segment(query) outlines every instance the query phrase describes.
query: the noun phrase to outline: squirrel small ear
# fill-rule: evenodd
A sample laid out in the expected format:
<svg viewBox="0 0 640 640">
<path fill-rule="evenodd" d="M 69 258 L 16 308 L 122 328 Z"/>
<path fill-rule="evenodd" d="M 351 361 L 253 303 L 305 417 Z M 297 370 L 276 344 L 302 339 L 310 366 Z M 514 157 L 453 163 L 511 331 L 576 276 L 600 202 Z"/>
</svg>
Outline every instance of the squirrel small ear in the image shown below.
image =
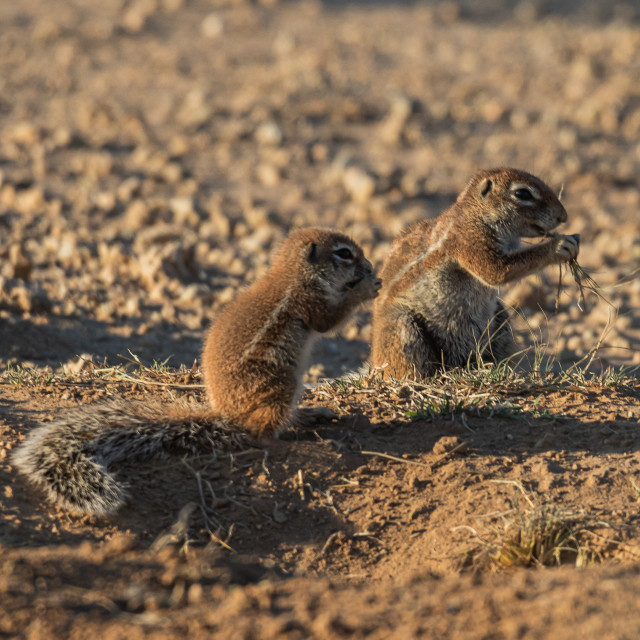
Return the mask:
<svg viewBox="0 0 640 640">
<path fill-rule="evenodd" d="M 493 187 L 493 181 L 489 178 L 484 178 L 479 186 L 479 191 L 482 198 L 486 198 L 491 191 Z"/>
<path fill-rule="evenodd" d="M 313 263 L 317 262 L 318 258 L 318 247 L 316 243 L 311 243 L 310 247 L 308 250 L 307 258 L 310 263 Z"/>
</svg>

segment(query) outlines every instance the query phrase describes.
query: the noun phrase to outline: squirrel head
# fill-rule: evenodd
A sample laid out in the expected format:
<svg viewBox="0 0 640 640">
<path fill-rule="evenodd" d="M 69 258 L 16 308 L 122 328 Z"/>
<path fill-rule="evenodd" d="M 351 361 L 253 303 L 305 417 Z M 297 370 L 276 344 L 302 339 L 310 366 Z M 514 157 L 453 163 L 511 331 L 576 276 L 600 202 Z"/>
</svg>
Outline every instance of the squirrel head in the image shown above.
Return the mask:
<svg viewBox="0 0 640 640">
<path fill-rule="evenodd" d="M 291 232 L 281 247 L 274 264 L 273 270 L 289 272 L 291 278 L 296 278 L 305 298 L 314 297 L 321 303 L 339 304 L 356 296 L 362 301 L 376 296 L 379 285 L 371 286 L 372 281 L 377 281 L 372 265 L 364 256 L 362 249 L 349 237 L 330 229 L 318 228 L 297 229 Z"/>
<path fill-rule="evenodd" d="M 360 246 L 347 236 L 343 234 L 330 229 L 318 228 L 297 229 L 288 236 L 278 255 L 284 254 L 288 258 L 294 258 L 297 265 L 308 281 L 321 280 L 334 291 L 347 292 L 355 287 L 362 278 L 373 276 L 373 268 L 370 262 L 366 259 Z"/>
<path fill-rule="evenodd" d="M 500 234 L 512 238 L 528 238 L 542 236 L 556 228 L 560 224 L 567 221 L 567 212 L 551 189 L 539 178 L 520 170 L 509 168 L 498 168 L 479 172 L 473 176 L 465 189 L 458 198 L 458 202 L 466 210 L 482 211 L 482 222 Z"/>
</svg>

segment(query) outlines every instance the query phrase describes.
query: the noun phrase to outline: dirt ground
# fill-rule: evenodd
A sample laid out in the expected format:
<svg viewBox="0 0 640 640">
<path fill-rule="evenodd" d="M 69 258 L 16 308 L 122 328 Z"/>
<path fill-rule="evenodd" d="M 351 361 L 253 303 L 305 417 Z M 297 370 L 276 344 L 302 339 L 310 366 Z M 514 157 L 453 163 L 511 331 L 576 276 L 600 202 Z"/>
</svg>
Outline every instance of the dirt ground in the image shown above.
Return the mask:
<svg viewBox="0 0 640 640">
<path fill-rule="evenodd" d="M 640 638 L 640 431 L 640 384 L 637 371 L 622 369 L 640 364 L 640 182 L 640 3 L 364 2 L 177 0 L 24 0 L 0 5 L 0 637 L 206 638 Z M 430 386 L 394 385 L 370 376 L 313 387 L 302 402 L 331 406 L 339 418 L 234 456 L 131 466 L 117 472 L 132 490 L 128 505 L 112 518 L 75 518 L 51 508 L 10 466 L 10 453 L 35 425 L 80 402 L 95 402 L 110 396 L 202 399 L 197 363 L 205 327 L 239 287 L 264 273 L 270 255 L 292 226 L 323 224 L 349 232 L 379 267 L 394 236 L 410 222 L 442 212 L 478 167 L 515 166 L 536 173 L 560 192 L 570 217 L 565 232 L 582 234 L 580 263 L 594 275 L 610 305 L 589 295 L 584 305 L 567 274 L 556 308 L 557 268 L 503 290 L 523 347 L 538 344 L 550 364 L 548 377 L 450 382 Z M 371 330 L 369 309 L 363 309 L 339 333 L 318 343 L 306 380 L 312 383 L 357 369 L 366 361 Z M 534 523 L 544 523 L 537 535 L 558 552 L 542 567 L 526 555 L 524 533 Z M 591 375 L 574 366 L 598 344 Z M 157 367 L 144 371 L 130 363 L 131 353 Z M 119 380 L 114 365 L 141 380 Z"/>
</svg>

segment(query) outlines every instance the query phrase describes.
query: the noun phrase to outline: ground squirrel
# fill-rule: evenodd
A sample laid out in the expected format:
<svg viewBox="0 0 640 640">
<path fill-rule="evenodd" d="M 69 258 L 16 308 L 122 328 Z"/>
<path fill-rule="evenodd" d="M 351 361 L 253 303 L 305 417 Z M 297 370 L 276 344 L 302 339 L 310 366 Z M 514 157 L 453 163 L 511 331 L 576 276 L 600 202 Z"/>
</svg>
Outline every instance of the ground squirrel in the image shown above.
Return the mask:
<svg viewBox="0 0 640 640">
<path fill-rule="evenodd" d="M 181 453 L 191 454 L 245 445 L 253 439 L 273 435 L 279 427 L 296 421 L 295 409 L 306 361 L 314 336 L 336 327 L 362 302 L 375 297 L 382 284 L 359 246 L 346 236 L 327 229 L 301 229 L 291 233 L 283 244 L 267 274 L 237 296 L 222 312 L 212 325 L 204 345 L 203 370 L 210 408 L 198 409 L 185 405 L 164 405 L 122 400 L 79 407 L 50 423 L 38 426 L 14 454 L 13 463 L 31 481 L 45 490 L 51 500 L 71 512 L 104 515 L 116 510 L 126 498 L 125 490 L 107 470 L 110 464 Z"/>
<path fill-rule="evenodd" d="M 533 175 L 515 169 L 499 168 L 482 171 L 473 176 L 454 204 L 437 218 L 418 222 L 408 228 L 394 241 L 380 274 L 384 284 L 381 294 L 374 304 L 372 362 L 376 366 L 387 365 L 387 372 L 396 377 L 410 376 L 419 378 L 431 375 L 440 367 L 463 366 L 479 357 L 486 361 L 500 361 L 513 353 L 514 345 L 506 311 L 498 299 L 497 286 L 525 276 L 551 264 L 567 261 L 578 256 L 579 236 L 558 235 L 532 246 L 521 247 L 520 239 L 543 236 L 568 219 L 565 209 L 550 188 Z"/>
</svg>

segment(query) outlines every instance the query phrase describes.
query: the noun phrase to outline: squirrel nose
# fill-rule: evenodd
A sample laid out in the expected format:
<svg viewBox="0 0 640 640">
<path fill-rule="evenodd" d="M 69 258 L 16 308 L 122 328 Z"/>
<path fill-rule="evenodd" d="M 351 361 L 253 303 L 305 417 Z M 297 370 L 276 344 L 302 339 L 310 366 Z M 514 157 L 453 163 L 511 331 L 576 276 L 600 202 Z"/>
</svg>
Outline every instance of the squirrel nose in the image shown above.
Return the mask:
<svg viewBox="0 0 640 640">
<path fill-rule="evenodd" d="M 566 222 L 568 217 L 565 208 L 561 205 L 556 216 L 558 224 Z"/>
</svg>

